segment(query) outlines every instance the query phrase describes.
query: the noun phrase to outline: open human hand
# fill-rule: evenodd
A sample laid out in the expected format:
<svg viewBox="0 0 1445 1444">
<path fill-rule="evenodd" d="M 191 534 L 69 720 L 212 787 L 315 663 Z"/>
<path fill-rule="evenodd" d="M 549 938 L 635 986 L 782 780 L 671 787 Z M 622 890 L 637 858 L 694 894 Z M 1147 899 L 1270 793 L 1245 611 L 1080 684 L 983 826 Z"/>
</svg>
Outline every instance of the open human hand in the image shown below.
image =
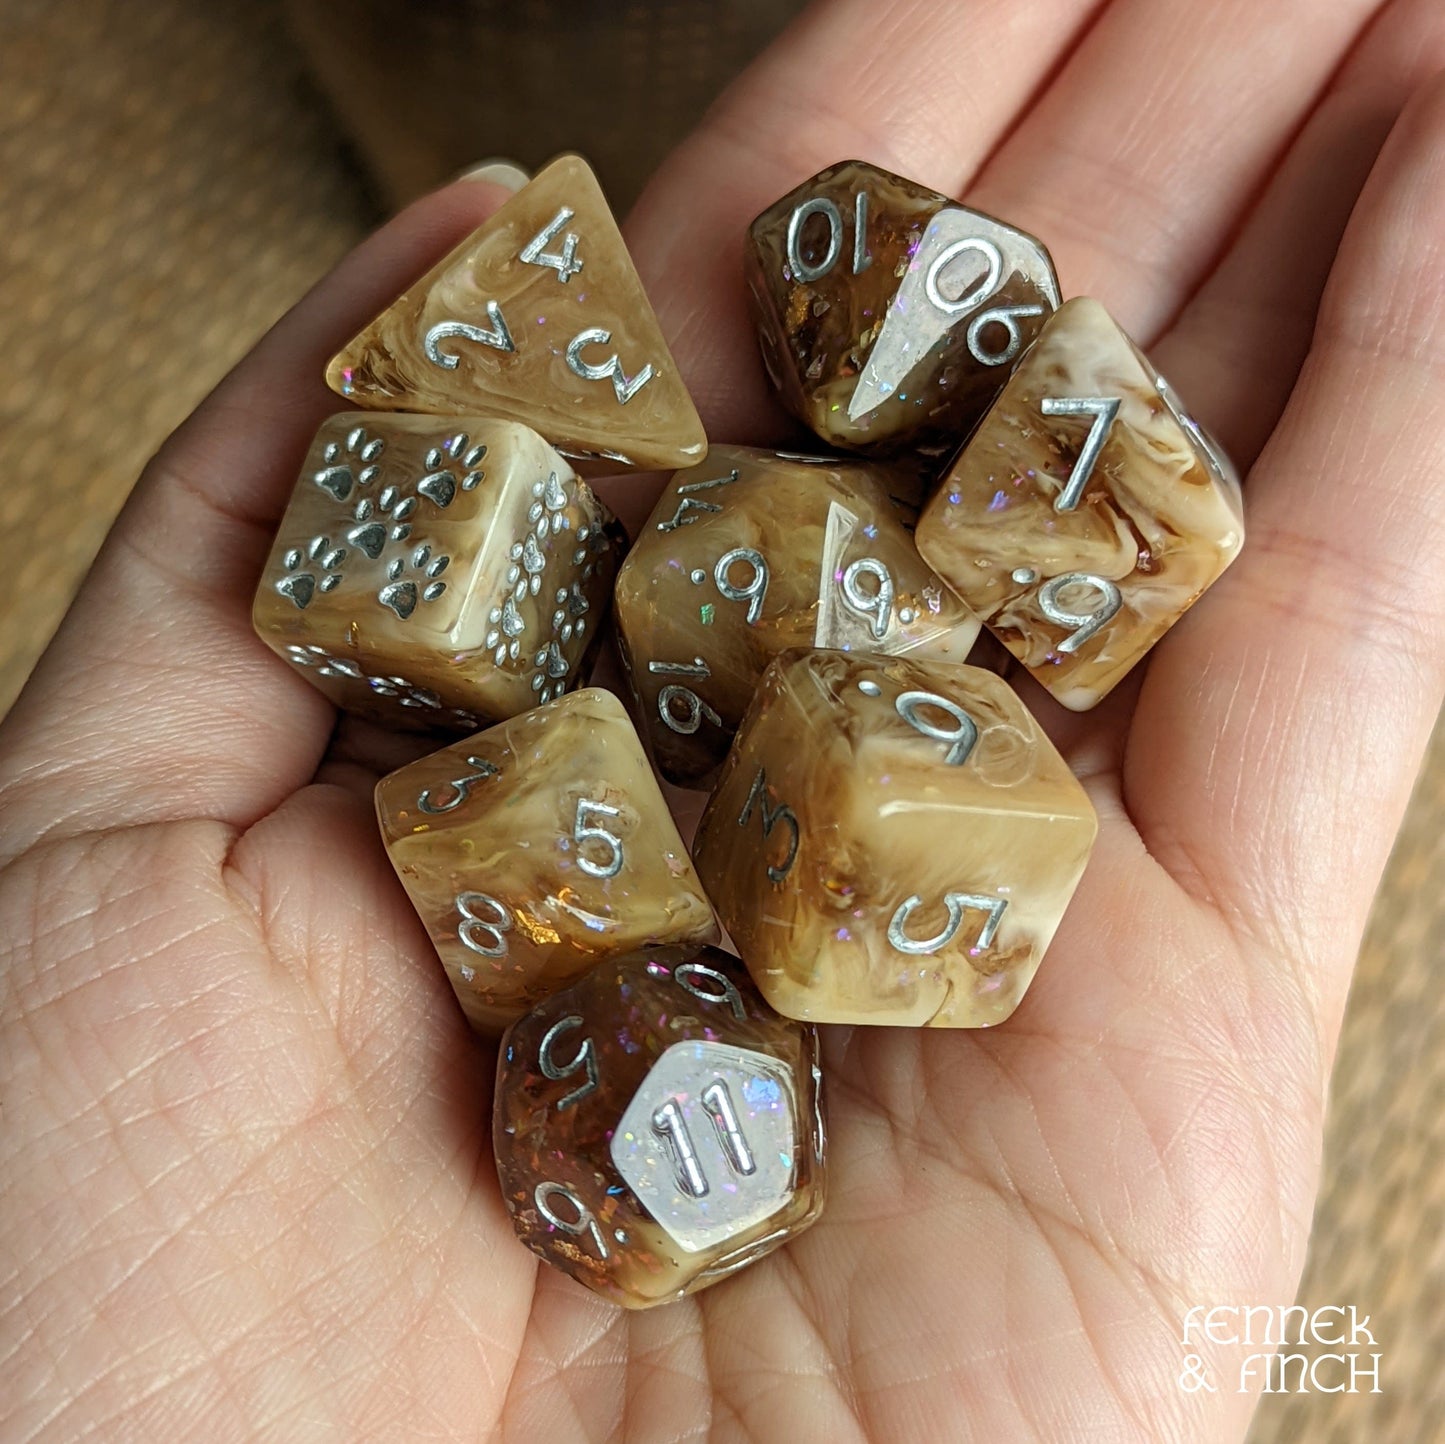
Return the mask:
<svg viewBox="0 0 1445 1444">
<path fill-rule="evenodd" d="M 1325 1082 L 1363 921 L 1445 683 L 1445 19 L 1437 0 L 973 0 L 835 0 L 815 6 L 734 88 L 659 174 L 629 222 L 629 242 L 712 437 L 762 443 L 787 435 L 754 356 L 737 263 L 750 217 L 823 164 L 857 154 L 1005 217 L 1050 245 L 1066 292 L 1103 298 L 1248 472 L 1246 551 L 1143 669 L 1093 714 L 1065 715 L 1024 678 L 1019 687 L 1088 786 L 1102 821 L 1095 857 L 1031 993 L 997 1031 L 828 1030 L 831 1196 L 816 1227 L 736 1280 L 649 1314 L 623 1314 L 546 1270 L 513 1240 L 489 1156 L 492 1051 L 472 1038 L 375 836 L 370 787 L 416 746 L 346 722 L 251 635 L 248 599 L 308 438 L 335 403 L 320 378 L 334 348 L 500 202 L 493 188 L 463 181 L 417 204 L 359 249 L 261 343 L 155 458 L 34 680 L 0 731 L 0 1433 L 8 1439 L 673 1439 L 1222 1441 L 1243 1436 L 1252 1398 L 1180 1387 L 1182 1317 L 1192 1305 L 1283 1302 L 1297 1283 L 1313 1203 Z M 656 492 L 627 479 L 602 490 L 634 522 Z"/>
</svg>

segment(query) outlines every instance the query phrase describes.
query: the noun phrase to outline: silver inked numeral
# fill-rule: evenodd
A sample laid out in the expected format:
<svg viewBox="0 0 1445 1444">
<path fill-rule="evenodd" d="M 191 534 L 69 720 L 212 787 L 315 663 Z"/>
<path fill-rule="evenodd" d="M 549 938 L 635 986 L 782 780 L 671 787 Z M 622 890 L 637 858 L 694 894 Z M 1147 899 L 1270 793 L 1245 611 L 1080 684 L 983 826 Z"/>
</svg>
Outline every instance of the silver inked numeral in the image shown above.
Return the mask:
<svg viewBox="0 0 1445 1444">
<path fill-rule="evenodd" d="M 670 1149 L 679 1188 L 694 1198 L 703 1198 L 711 1189 L 704 1173 L 679 1098 L 673 1097 L 664 1102 L 652 1115 L 652 1132 Z M 702 1107 L 712 1125 L 725 1160 L 732 1173 L 745 1177 L 756 1172 L 755 1160 L 741 1129 L 728 1086 L 724 1080 L 716 1079 L 700 1093 Z"/>
<path fill-rule="evenodd" d="M 770 576 L 768 565 L 764 557 L 754 549 L 739 547 L 731 550 L 720 557 L 714 568 L 714 580 L 720 594 L 727 600 L 747 603 L 746 621 L 753 626 L 761 616 Z M 731 581 L 731 573 L 735 563 L 741 562 L 752 568 L 752 574 L 742 586 Z"/>
<path fill-rule="evenodd" d="M 582 798 L 577 801 L 573 834 L 577 849 L 577 864 L 582 871 L 595 878 L 608 879 L 618 875 L 624 864 L 623 841 L 603 824 L 589 823 L 589 815 L 601 818 L 616 818 L 622 815 L 619 808 Z M 588 841 L 599 844 L 607 849 L 606 862 L 597 862 L 583 854 L 582 848 Z"/>
<path fill-rule="evenodd" d="M 937 694 L 924 691 L 908 691 L 897 695 L 894 706 L 900 718 L 922 735 L 949 744 L 944 760 L 947 765 L 962 765 L 968 758 L 977 742 L 978 730 L 974 721 L 958 704 Z M 919 709 L 926 706 L 938 709 L 954 719 L 954 727 L 943 727 L 921 715 Z"/>
<path fill-rule="evenodd" d="M 1200 450 L 1208 467 L 1218 481 L 1230 487 L 1238 487 L 1240 479 L 1236 468 L 1209 432 L 1185 410 L 1170 384 L 1156 372 L 1155 383 L 1159 395 L 1175 420 L 1185 432 L 1187 436 Z"/>
<path fill-rule="evenodd" d="M 426 814 L 437 815 L 452 811 L 468 799 L 473 786 L 477 783 L 499 774 L 499 769 L 486 759 L 476 756 L 467 756 L 466 761 L 469 771 L 461 776 L 447 780 L 441 787 L 447 789 L 441 801 L 436 800 L 437 787 L 429 787 L 420 793 L 417 800 L 418 810 Z"/>
<path fill-rule="evenodd" d="M 931 955 L 947 945 L 958 933 L 966 911 L 979 910 L 987 913 L 987 918 L 979 934 L 977 946 L 980 950 L 990 948 L 1007 905 L 1007 899 L 949 891 L 944 898 L 947 917 L 944 927 L 935 937 L 917 940 L 906 933 L 905 927 L 914 910 L 921 906 L 923 901 L 920 895 L 911 895 L 899 906 L 890 922 L 887 932 L 888 941 L 895 950 L 910 955 Z"/>
<path fill-rule="evenodd" d="M 925 277 L 925 293 L 930 303 L 939 311 L 950 316 L 961 316 L 973 310 L 998 290 L 1003 276 L 1003 257 L 998 247 L 991 241 L 978 237 L 967 237 L 951 243 L 938 253 L 930 265 Z M 973 288 L 956 297 L 946 297 L 942 290 L 943 271 L 961 257 L 970 253 L 978 254 L 985 262 L 985 275 Z"/>
<path fill-rule="evenodd" d="M 511 334 L 498 303 L 491 299 L 486 308 L 491 330 L 456 321 L 438 323 L 428 330 L 423 341 L 423 350 L 428 360 L 442 369 L 453 370 L 458 367 L 460 358 L 456 353 L 442 350 L 440 342 L 453 338 L 471 341 L 490 348 L 510 353 L 516 350 Z"/>
<path fill-rule="evenodd" d="M 925 293 L 930 304 L 947 316 L 960 317 L 974 310 L 996 294 L 1002 284 L 1005 268 L 1002 252 L 994 242 L 981 237 L 968 237 L 950 243 L 934 259 L 925 276 Z M 1036 303 L 991 308 L 973 317 L 965 333 L 967 349 L 975 361 L 984 366 L 997 367 L 1013 361 L 1022 349 L 1023 335 L 1017 323 L 1020 319 L 1042 316 L 1044 308 Z M 952 299 L 943 293 L 943 273 L 950 264 L 971 253 L 980 258 L 985 268 L 983 277 L 969 290 Z M 1002 349 L 990 349 L 984 345 L 986 329 L 995 325 L 1003 327 L 1007 338 Z"/>
<path fill-rule="evenodd" d="M 716 1130 L 719 1144 L 733 1171 L 742 1176 L 752 1175 L 756 1170 L 756 1163 L 741 1129 L 730 1091 L 724 1079 L 717 1079 L 702 1091 L 701 1101 Z"/>
<path fill-rule="evenodd" d="M 1074 416 L 1088 416 L 1092 418 L 1090 429 L 1067 481 L 1054 502 L 1054 511 L 1063 512 L 1075 510 L 1083 495 L 1120 410 L 1122 398 L 1112 397 L 1043 398 L 1041 408 L 1045 417 Z"/>
<path fill-rule="evenodd" d="M 700 963 L 690 962 L 679 965 L 673 972 L 673 979 L 694 997 L 701 1001 L 712 1003 L 726 1003 L 738 1022 L 746 1021 L 746 1012 L 741 995 L 733 982 L 720 971 Z"/>
<path fill-rule="evenodd" d="M 886 565 L 874 558 L 864 557 L 851 563 L 844 572 L 841 581 L 841 592 L 845 604 L 860 615 L 870 618 L 870 629 L 875 640 L 883 639 L 890 625 L 895 595 L 893 579 Z M 876 590 L 869 591 L 860 586 L 859 578 L 864 575 L 871 576 L 876 583 Z"/>
<path fill-rule="evenodd" d="M 981 366 L 996 367 L 1010 363 L 1017 357 L 1023 346 L 1023 335 L 1017 323 L 1019 319 L 1036 317 L 1044 315 L 1044 307 L 1036 303 L 993 308 L 981 313 L 971 321 L 966 333 L 966 344 L 971 355 Z M 988 350 L 983 343 L 984 332 L 991 324 L 1004 327 L 1008 339 L 1002 350 Z"/>
<path fill-rule="evenodd" d="M 575 256 L 579 239 L 575 233 L 569 231 L 564 238 L 561 253 L 548 252 L 545 248 L 575 214 L 570 207 L 563 205 L 549 223 L 533 237 L 519 253 L 519 259 L 526 263 L 554 269 L 560 282 L 565 284 L 583 268 L 583 262 Z"/>
<path fill-rule="evenodd" d="M 677 492 L 679 499 L 677 509 L 671 518 L 657 523 L 656 530 L 666 533 L 695 522 L 699 514 L 722 512 L 723 508 L 721 504 L 711 501 L 699 499 L 696 493 L 729 485 L 739 480 L 739 472 L 735 468 L 726 476 L 709 480 L 689 483 L 678 487 Z"/>
<path fill-rule="evenodd" d="M 681 735 L 691 735 L 696 733 L 704 719 L 721 728 L 722 722 L 721 716 L 692 690 L 679 684 L 666 684 L 660 690 L 656 701 L 660 719 L 669 729 Z M 655 675 L 679 675 L 703 679 L 710 678 L 710 670 L 704 660 L 698 656 L 691 664 L 662 662 L 649 662 L 648 671 Z"/>
<path fill-rule="evenodd" d="M 509 947 L 505 934 L 512 929 L 513 921 L 509 908 L 493 897 L 478 891 L 463 891 L 455 898 L 455 907 L 461 918 L 457 928 L 457 934 L 462 943 L 472 951 L 487 957 L 498 958 L 507 955 Z M 486 909 L 492 916 L 478 916 L 478 909 Z"/>
<path fill-rule="evenodd" d="M 604 1238 L 595 1216 L 572 1189 L 558 1182 L 544 1181 L 536 1186 L 533 1196 L 538 1213 L 552 1227 L 577 1238 L 590 1234 L 600 1259 L 606 1261 L 610 1255 Z M 576 1213 L 575 1219 L 566 1219 L 557 1213 L 554 1204 L 556 1200 L 564 1200 Z"/>
<path fill-rule="evenodd" d="M 703 1197 L 710 1189 L 697 1158 L 696 1150 L 678 1101 L 672 1097 L 653 1112 L 652 1119 L 652 1131 L 668 1147 L 673 1159 L 677 1181 L 682 1190 L 695 1198 Z"/>
<path fill-rule="evenodd" d="M 580 379 L 597 381 L 611 380 L 618 404 L 625 405 L 653 378 L 654 372 L 651 363 L 647 363 L 631 378 L 626 376 L 619 358 L 615 352 L 602 364 L 593 364 L 582 359 L 582 351 L 589 346 L 611 344 L 611 332 L 603 328 L 588 328 L 573 338 L 566 349 L 566 364 Z"/>
<path fill-rule="evenodd" d="M 872 260 L 867 248 L 867 238 L 866 234 L 868 197 L 866 192 L 861 191 L 855 194 L 854 217 L 854 247 L 852 267 L 854 275 L 860 274 L 871 266 Z"/>
<path fill-rule="evenodd" d="M 1122 608 L 1122 596 L 1117 585 L 1110 580 L 1088 573 L 1069 573 L 1052 579 L 1041 587 L 1038 594 L 1039 607 L 1045 617 L 1057 625 L 1076 629 L 1056 645 L 1055 650 L 1062 654 L 1073 654 L 1113 619 Z M 1081 589 L 1093 594 L 1096 603 L 1090 610 L 1084 611 L 1064 603 L 1062 594 L 1071 589 Z"/>
<path fill-rule="evenodd" d="M 564 1081 L 579 1073 L 585 1074 L 583 1080 L 556 1103 L 556 1111 L 560 1112 L 575 1104 L 599 1087 L 599 1074 L 595 1049 L 591 1039 L 584 1036 L 574 1055 L 566 1062 L 559 1062 L 552 1051 L 560 1035 L 584 1026 L 582 1015 L 570 1015 L 553 1024 L 544 1035 L 539 1046 L 538 1063 L 543 1076 L 552 1081 Z"/>
<path fill-rule="evenodd" d="M 621 1182 L 631 1189 L 638 1204 L 666 1231 L 678 1248 L 693 1254 L 771 1230 L 800 1183 L 796 1160 L 821 1146 L 820 1138 L 806 1138 L 810 1098 L 796 1096 L 795 1083 L 807 1084 L 782 1057 L 713 1040 L 673 1042 L 652 1064 L 608 1136 L 610 1159 Z M 686 1018 L 690 1029 L 715 1018 Z M 666 971 L 662 963 L 649 968 L 657 976 Z"/>
<path fill-rule="evenodd" d="M 767 799 L 765 770 L 760 767 L 738 820 L 738 826 L 746 827 L 756 807 L 760 817 L 764 841 L 769 838 L 777 825 L 784 824 L 790 832 L 790 841 L 786 856 L 781 865 L 767 865 L 767 875 L 772 882 L 781 883 L 786 877 L 796 861 L 800 844 L 800 828 L 796 815 L 790 807 L 782 803 L 770 807 Z"/>
<path fill-rule="evenodd" d="M 829 274 L 842 256 L 845 224 L 840 207 L 830 198 L 815 196 L 800 203 L 790 215 L 786 239 L 786 277 L 811 285 Z M 852 273 L 860 274 L 872 264 L 872 257 L 868 252 L 866 235 L 868 203 L 867 192 L 860 191 L 854 196 Z M 821 261 L 809 264 L 801 255 L 803 227 L 812 215 L 823 215 L 829 230 L 828 246 Z"/>
</svg>

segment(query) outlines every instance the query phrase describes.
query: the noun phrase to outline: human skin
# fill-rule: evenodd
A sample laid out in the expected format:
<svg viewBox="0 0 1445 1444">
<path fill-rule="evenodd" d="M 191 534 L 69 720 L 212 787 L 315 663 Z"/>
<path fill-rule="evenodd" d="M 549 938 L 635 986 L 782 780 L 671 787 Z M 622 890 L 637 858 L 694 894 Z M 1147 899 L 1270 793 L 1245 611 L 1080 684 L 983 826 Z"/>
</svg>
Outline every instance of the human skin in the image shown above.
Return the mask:
<svg viewBox="0 0 1445 1444">
<path fill-rule="evenodd" d="M 0 733 L 0 1434 L 6 1439 L 686 1439 L 1225 1441 L 1242 1438 L 1254 1400 L 1231 1387 L 1243 1351 L 1179 1338 L 1190 1307 L 1288 1301 L 1298 1280 L 1316 1185 L 1325 1084 L 1364 919 L 1445 684 L 1445 16 L 1436 0 L 975 0 L 963 21 L 941 3 L 833 0 L 813 8 L 735 87 L 660 172 L 627 226 L 645 283 L 711 435 L 760 445 L 793 439 L 760 378 L 738 265 L 743 228 L 761 208 L 830 161 L 858 153 L 1016 223 L 1050 245 L 1065 293 L 1100 297 L 1246 470 L 1247 548 L 1207 597 L 1096 712 L 1066 715 L 1023 677 L 1019 689 L 1088 787 L 1102 825 L 1091 865 L 1027 1001 L 995 1031 L 829 1030 L 831 1197 L 818 1225 L 746 1274 L 674 1307 L 626 1316 L 545 1269 L 512 1238 L 489 1158 L 491 1052 L 472 1038 L 373 832 L 371 785 L 418 746 L 346 721 L 250 633 L 249 598 L 310 433 L 335 404 L 320 378 L 334 349 L 501 201 L 485 183 L 461 183 L 419 203 L 358 250 L 263 341 L 150 465 L 68 620 Z M 656 493 L 633 479 L 604 493 L 635 524 Z M 1220 1387 L 1189 1393 L 1179 1386 L 1186 1354 L 1200 1353 Z"/>
</svg>

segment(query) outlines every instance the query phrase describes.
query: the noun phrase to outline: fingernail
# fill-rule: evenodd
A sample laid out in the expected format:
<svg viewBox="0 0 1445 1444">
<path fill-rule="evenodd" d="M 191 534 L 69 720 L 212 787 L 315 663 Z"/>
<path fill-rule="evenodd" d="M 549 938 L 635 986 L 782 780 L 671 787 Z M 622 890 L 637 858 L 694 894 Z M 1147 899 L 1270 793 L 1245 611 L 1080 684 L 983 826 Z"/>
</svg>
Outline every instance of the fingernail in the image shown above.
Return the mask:
<svg viewBox="0 0 1445 1444">
<path fill-rule="evenodd" d="M 531 177 L 527 170 L 515 162 L 499 157 L 494 157 L 458 173 L 454 180 L 479 180 L 494 184 L 513 192 L 518 191 L 530 181 Z"/>
</svg>

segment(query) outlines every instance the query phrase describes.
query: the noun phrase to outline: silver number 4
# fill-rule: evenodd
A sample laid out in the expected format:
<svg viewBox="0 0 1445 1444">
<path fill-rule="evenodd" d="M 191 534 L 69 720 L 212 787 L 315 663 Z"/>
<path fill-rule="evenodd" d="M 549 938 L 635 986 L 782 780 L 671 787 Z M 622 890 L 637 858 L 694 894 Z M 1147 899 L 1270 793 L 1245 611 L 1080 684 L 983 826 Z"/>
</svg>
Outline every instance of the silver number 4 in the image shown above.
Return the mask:
<svg viewBox="0 0 1445 1444">
<path fill-rule="evenodd" d="M 521 251 L 518 257 L 525 263 L 552 268 L 557 272 L 558 280 L 564 284 L 582 269 L 584 263 L 575 256 L 579 237 L 573 232 L 566 233 L 560 254 L 544 249 L 573 216 L 575 212 L 564 204 L 550 222 L 531 239 Z"/>
</svg>

